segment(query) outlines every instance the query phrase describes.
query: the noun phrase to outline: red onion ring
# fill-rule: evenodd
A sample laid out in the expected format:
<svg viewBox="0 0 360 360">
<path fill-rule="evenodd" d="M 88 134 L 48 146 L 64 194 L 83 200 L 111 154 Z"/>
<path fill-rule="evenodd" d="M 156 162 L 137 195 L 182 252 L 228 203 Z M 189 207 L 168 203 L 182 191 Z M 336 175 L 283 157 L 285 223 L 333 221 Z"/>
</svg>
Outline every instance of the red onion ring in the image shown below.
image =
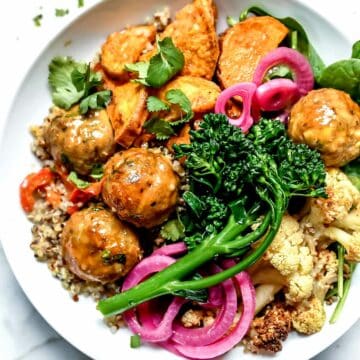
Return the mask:
<svg viewBox="0 0 360 360">
<path fill-rule="evenodd" d="M 296 83 L 291 80 L 279 78 L 268 81 L 257 88 L 255 95 L 256 101 L 258 105 L 262 111 L 278 111 L 282 109 L 286 108 L 296 102 L 300 97 L 300 92 L 298 87 Z"/>
<path fill-rule="evenodd" d="M 217 100 L 215 106 L 215 113 L 221 113 L 226 115 L 226 104 L 228 100 L 235 96 L 239 96 L 242 98 L 243 106 L 243 110 L 241 116 L 236 119 L 227 118 L 229 119 L 229 123 L 240 128 L 243 132 L 247 132 L 254 122 L 251 112 L 252 101 L 256 90 L 256 85 L 251 82 L 245 82 L 243 83 L 236 84 L 222 91 Z"/>
<path fill-rule="evenodd" d="M 182 253 L 187 252 L 187 247 L 185 243 L 183 242 L 179 242 L 170 245 L 166 245 L 154 250 L 151 256 L 156 255 L 165 255 L 170 256 L 177 255 Z"/>
<path fill-rule="evenodd" d="M 279 47 L 265 55 L 260 61 L 256 69 L 253 77 L 253 81 L 257 86 L 261 85 L 265 75 L 272 68 L 281 64 L 288 66 L 292 70 L 295 82 L 298 86 L 301 95 L 307 94 L 314 86 L 314 78 L 311 66 L 306 57 L 299 52 L 293 49 L 285 47 Z"/>
</svg>

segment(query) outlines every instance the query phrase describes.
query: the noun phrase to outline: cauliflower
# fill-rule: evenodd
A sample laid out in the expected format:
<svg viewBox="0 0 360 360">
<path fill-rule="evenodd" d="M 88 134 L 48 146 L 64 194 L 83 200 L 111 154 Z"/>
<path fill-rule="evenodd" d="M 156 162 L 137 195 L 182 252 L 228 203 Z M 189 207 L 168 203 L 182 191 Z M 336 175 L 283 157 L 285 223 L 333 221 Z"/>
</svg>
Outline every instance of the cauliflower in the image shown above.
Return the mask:
<svg viewBox="0 0 360 360">
<path fill-rule="evenodd" d="M 324 198 L 310 199 L 308 203 L 308 213 L 301 221 L 301 226 L 304 230 L 308 242 L 313 242 L 315 247 L 325 248 L 331 243 L 336 241 L 343 245 L 346 250 L 346 260 L 354 262 L 360 262 L 360 193 L 354 185 L 350 181 L 346 175 L 338 169 L 332 168 L 328 169 L 326 178 L 328 198 Z"/>
<path fill-rule="evenodd" d="M 332 251 L 326 249 L 319 252 L 314 260 L 313 278 L 315 279 L 313 289 L 313 295 L 308 299 L 294 305 L 294 309 L 292 312 L 292 324 L 295 330 L 301 333 L 309 335 L 317 332 L 321 330 L 326 320 L 326 315 L 324 307 L 324 300 L 327 293 L 333 283 L 337 281 L 337 275 L 338 263 L 336 254 Z"/>
<path fill-rule="evenodd" d="M 285 341 L 291 329 L 291 314 L 285 303 L 281 302 L 275 302 L 267 308 L 264 315 L 253 320 L 248 336 L 245 342 L 246 349 L 254 353 L 258 353 L 262 351 L 271 352 L 277 352 L 282 350 L 282 341 Z"/>
<path fill-rule="evenodd" d="M 312 275 L 313 265 L 313 259 L 309 249 L 305 244 L 302 230 L 297 220 L 289 215 L 284 215 L 279 231 L 263 258 L 264 260 L 269 262 L 286 280 L 284 284 L 287 289 L 285 294 L 286 298 L 289 303 L 296 303 L 308 298 L 312 295 L 313 281 Z"/>
</svg>

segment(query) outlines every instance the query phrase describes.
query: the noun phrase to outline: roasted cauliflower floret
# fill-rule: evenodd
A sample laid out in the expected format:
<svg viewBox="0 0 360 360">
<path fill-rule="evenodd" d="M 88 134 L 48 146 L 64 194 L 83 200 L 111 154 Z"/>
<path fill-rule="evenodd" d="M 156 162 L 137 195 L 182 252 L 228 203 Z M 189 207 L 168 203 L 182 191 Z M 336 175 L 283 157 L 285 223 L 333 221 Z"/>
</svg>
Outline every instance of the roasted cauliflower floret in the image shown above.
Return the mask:
<svg viewBox="0 0 360 360">
<path fill-rule="evenodd" d="M 360 107 L 350 97 L 347 93 L 339 90 L 327 88 L 322 88 L 310 92 L 299 100 L 293 107 L 291 111 L 289 123 L 289 134 L 295 142 L 304 143 L 320 152 L 324 161 L 327 166 L 343 166 L 360 155 Z"/>
<path fill-rule="evenodd" d="M 292 323 L 295 330 L 301 333 L 310 335 L 321 330 L 326 320 L 326 316 L 324 306 L 324 300 L 327 293 L 337 279 L 338 262 L 335 252 L 324 249 L 326 250 L 319 251 L 314 261 L 313 278 L 314 278 L 313 295 L 312 297 L 299 303 L 294 306 L 294 310 L 292 312 Z"/>
<path fill-rule="evenodd" d="M 277 352 L 282 350 L 282 341 L 285 341 L 291 329 L 291 313 L 284 302 L 275 302 L 267 308 L 264 315 L 253 320 L 246 342 L 246 348 L 253 353 L 266 352 Z"/>
<path fill-rule="evenodd" d="M 298 221 L 289 215 L 285 215 L 282 220 L 281 226 L 276 236 L 263 258 L 271 264 L 274 268 L 278 270 L 280 274 L 286 278 L 286 299 L 290 302 L 296 303 L 311 296 L 313 284 L 313 279 L 311 274 L 313 269 L 313 260 L 309 249 L 304 243 L 304 237 Z"/>
<path fill-rule="evenodd" d="M 323 248 L 336 241 L 343 245 L 346 250 L 346 259 L 349 261 L 360 262 L 360 193 L 343 172 L 338 169 L 332 168 L 327 171 L 326 181 L 327 185 L 326 190 L 328 198 L 324 198 L 310 199 L 307 205 L 309 210 L 308 214 L 302 219 L 301 224 L 304 229 L 306 236 L 318 246 Z"/>
<path fill-rule="evenodd" d="M 314 296 L 309 299 L 305 300 L 298 304 L 294 311 L 292 313 L 292 324 L 295 330 L 303 334 L 309 335 L 320 331 L 325 323 L 326 317 L 323 301 Z"/>
</svg>

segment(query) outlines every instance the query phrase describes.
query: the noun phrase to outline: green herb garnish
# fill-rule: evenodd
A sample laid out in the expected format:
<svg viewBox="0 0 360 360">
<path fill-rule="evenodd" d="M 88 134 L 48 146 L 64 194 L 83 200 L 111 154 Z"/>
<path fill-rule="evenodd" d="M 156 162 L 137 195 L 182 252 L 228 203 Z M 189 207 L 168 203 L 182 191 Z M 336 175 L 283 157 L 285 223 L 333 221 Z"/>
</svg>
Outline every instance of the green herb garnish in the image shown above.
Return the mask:
<svg viewBox="0 0 360 360">
<path fill-rule="evenodd" d="M 80 8 L 84 6 L 84 0 L 78 0 L 78 8 Z"/>
<path fill-rule="evenodd" d="M 184 231 L 185 229 L 183 224 L 182 223 L 179 219 L 174 219 L 168 221 L 161 227 L 160 234 L 164 239 L 172 241 L 177 241 L 184 237 L 185 235 Z"/>
<path fill-rule="evenodd" d="M 169 105 L 164 102 L 158 98 L 154 96 L 149 96 L 147 100 L 147 110 L 150 112 L 169 111 L 170 109 Z"/>
<path fill-rule="evenodd" d="M 41 25 L 41 20 L 43 19 L 43 15 L 41 14 L 36 15 L 33 19 L 34 24 L 36 27 L 40 27 Z"/>
<path fill-rule="evenodd" d="M 172 126 L 177 125 L 181 123 L 185 123 L 189 121 L 194 115 L 191 107 L 191 103 L 187 96 L 179 89 L 172 89 L 166 92 L 166 99 L 169 103 L 174 105 L 178 105 L 180 108 L 185 114 L 183 118 L 176 122 L 172 122 Z"/>
<path fill-rule="evenodd" d="M 59 8 L 55 9 L 55 16 L 57 17 L 61 17 L 65 16 L 69 14 L 69 9 L 57 9 Z"/>
<path fill-rule="evenodd" d="M 88 187 L 89 187 L 90 183 L 87 181 L 80 179 L 75 171 L 71 171 L 67 178 L 67 180 L 68 180 L 73 183 L 76 187 L 80 189 L 84 189 Z"/>
<path fill-rule="evenodd" d="M 136 72 L 138 73 L 138 79 L 133 80 L 142 84 L 156 88 L 159 88 L 167 82 L 179 72 L 182 70 L 185 61 L 182 52 L 174 45 L 172 40 L 169 36 L 161 40 L 157 40 L 157 45 L 158 53 L 152 57 L 148 63 L 144 62 L 140 62 L 133 64 L 128 64 L 124 67 L 127 71 Z"/>
<path fill-rule="evenodd" d="M 96 164 L 92 167 L 92 171 L 91 172 L 90 177 L 96 180 L 101 180 L 104 174 L 104 169 L 103 164 L 99 163 L 100 164 Z"/>
<path fill-rule="evenodd" d="M 137 335 L 132 335 L 130 338 L 130 347 L 133 348 L 139 348 L 141 345 L 141 340 L 140 336 L 136 334 Z"/>
<path fill-rule="evenodd" d="M 143 127 L 145 128 L 148 133 L 154 134 L 156 135 L 156 139 L 160 141 L 166 140 L 170 137 L 175 134 L 175 132 L 172 127 L 170 122 L 157 118 L 152 118 L 144 123 Z"/>
<path fill-rule="evenodd" d="M 101 255 L 103 263 L 109 265 L 111 265 L 115 263 L 121 264 L 125 264 L 126 262 L 126 255 L 121 253 L 119 254 L 115 254 L 113 255 L 110 250 L 106 249 L 104 250 L 103 250 Z"/>
<path fill-rule="evenodd" d="M 83 114 L 87 113 L 89 109 L 97 110 L 105 108 L 110 102 L 111 100 L 111 91 L 109 90 L 103 90 L 90 95 L 83 99 L 80 103 L 80 113 Z"/>
</svg>

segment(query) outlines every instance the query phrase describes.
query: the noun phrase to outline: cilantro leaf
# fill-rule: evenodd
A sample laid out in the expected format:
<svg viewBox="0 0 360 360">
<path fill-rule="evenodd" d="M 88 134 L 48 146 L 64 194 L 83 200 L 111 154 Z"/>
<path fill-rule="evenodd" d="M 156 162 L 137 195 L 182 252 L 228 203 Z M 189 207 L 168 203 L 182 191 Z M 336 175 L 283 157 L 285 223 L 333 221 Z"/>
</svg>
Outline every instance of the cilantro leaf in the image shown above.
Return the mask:
<svg viewBox="0 0 360 360">
<path fill-rule="evenodd" d="M 69 14 L 69 9 L 57 9 L 59 8 L 55 9 L 55 16 L 58 17 L 62 17 Z"/>
<path fill-rule="evenodd" d="M 166 94 L 166 100 L 170 103 L 175 105 L 179 105 L 181 109 L 185 114 L 185 117 L 184 117 L 182 122 L 186 122 L 190 120 L 194 115 L 191 107 L 191 103 L 187 96 L 179 89 L 170 89 Z"/>
<path fill-rule="evenodd" d="M 68 180 L 73 183 L 76 187 L 80 189 L 84 189 L 88 187 L 90 184 L 89 182 L 84 180 L 80 179 L 75 171 L 71 171 L 67 178 L 67 180 Z"/>
<path fill-rule="evenodd" d="M 175 133 L 170 124 L 170 123 L 164 120 L 157 118 L 153 118 L 146 122 L 145 121 L 144 127 L 147 131 L 148 132 L 156 135 L 156 139 L 161 141 L 162 140 L 166 140 L 170 137 L 175 134 Z"/>
<path fill-rule="evenodd" d="M 149 96 L 147 100 L 147 109 L 149 112 L 168 111 L 170 110 L 170 106 L 158 98 L 154 96 Z"/>
<path fill-rule="evenodd" d="M 183 224 L 180 220 L 176 219 L 174 219 L 166 222 L 162 227 L 160 231 L 160 235 L 165 239 L 168 240 L 175 241 L 179 240 L 185 236 L 185 232 L 184 234 L 185 229 Z"/>
<path fill-rule="evenodd" d="M 89 109 L 98 110 L 104 108 L 110 103 L 111 99 L 111 91 L 109 90 L 104 90 L 92 94 L 83 99 L 80 103 L 79 110 L 80 108 L 80 113 L 83 114 L 87 113 Z"/>
<path fill-rule="evenodd" d="M 41 14 L 36 15 L 33 19 L 34 24 L 36 27 L 40 27 L 41 26 L 41 22 L 43 18 L 43 15 Z"/>
<path fill-rule="evenodd" d="M 78 0 L 78 8 L 80 8 L 84 6 L 84 0 Z"/>
<path fill-rule="evenodd" d="M 90 177 L 96 180 L 101 180 L 104 174 L 104 171 L 103 164 L 99 163 L 94 165 L 91 172 Z"/>
<path fill-rule="evenodd" d="M 144 62 L 140 62 L 133 64 L 128 64 L 124 67 L 127 71 L 136 72 L 138 73 L 138 79 L 134 80 L 135 81 L 155 88 L 159 88 L 167 82 L 179 72 L 181 71 L 185 63 L 184 56 L 180 50 L 174 45 L 172 40 L 170 37 L 166 37 L 162 40 L 157 40 L 158 53 L 152 57 L 148 63 Z"/>
</svg>

